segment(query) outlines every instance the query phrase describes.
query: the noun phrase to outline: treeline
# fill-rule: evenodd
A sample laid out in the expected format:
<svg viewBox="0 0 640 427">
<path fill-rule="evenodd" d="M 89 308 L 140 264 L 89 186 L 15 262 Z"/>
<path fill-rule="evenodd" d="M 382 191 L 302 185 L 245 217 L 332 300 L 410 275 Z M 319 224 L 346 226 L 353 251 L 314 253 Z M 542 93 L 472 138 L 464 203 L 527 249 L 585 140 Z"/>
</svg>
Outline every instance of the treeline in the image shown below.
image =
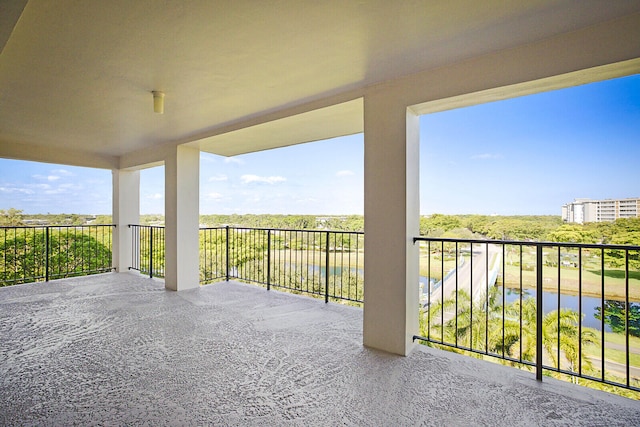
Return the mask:
<svg viewBox="0 0 640 427">
<path fill-rule="evenodd" d="M 360 215 L 336 216 L 300 215 L 252 214 L 230 214 L 226 215 L 218 214 L 211 214 L 209 215 L 200 215 L 199 222 L 201 227 L 222 227 L 226 226 L 237 227 L 275 229 L 308 230 L 316 230 L 321 229 L 325 230 L 346 231 L 364 231 L 364 217 Z M 140 215 L 140 225 L 164 225 L 164 217 L 161 215 Z"/>
<path fill-rule="evenodd" d="M 531 240 L 540 241 L 547 240 L 550 234 L 563 224 L 561 216 L 543 216 L 539 215 L 525 216 L 499 216 L 477 215 L 452 215 L 435 214 L 421 218 L 420 235 L 431 237 L 467 238 L 484 238 L 504 240 Z"/>
<path fill-rule="evenodd" d="M 310 215 L 238 214 L 223 215 L 213 214 L 211 215 L 201 215 L 199 221 L 201 226 L 212 227 L 226 226 L 258 228 L 298 229 L 311 230 L 321 229 L 343 231 L 364 231 L 364 219 L 362 215 L 329 216 Z M 94 224 L 99 225 L 112 224 L 112 215 L 56 214 L 24 214 L 22 210 L 11 208 L 6 210 L 0 210 L 0 226 L 51 225 L 81 225 Z M 159 214 L 140 215 L 140 225 L 164 225 L 164 216 Z"/>
<path fill-rule="evenodd" d="M 66 214 L 24 214 L 23 211 L 13 208 L 5 210 L 0 209 L 0 226 L 14 226 L 37 225 L 85 225 L 89 224 L 104 225 L 111 224 L 112 219 L 111 215 Z"/>
<path fill-rule="evenodd" d="M 342 231 L 364 231 L 364 217 L 360 215 L 334 216 L 302 215 L 247 214 L 243 215 L 235 214 L 229 215 L 200 215 L 200 224 L 211 227 L 226 226 L 281 229 L 313 230 L 320 229 Z"/>
<path fill-rule="evenodd" d="M 470 238 L 485 238 L 503 240 L 542 241 L 577 243 L 595 243 L 629 245 L 640 245 L 640 218 L 631 218 L 619 219 L 613 222 L 589 223 L 585 224 L 563 223 L 561 216 L 497 216 L 475 215 L 449 215 L 436 214 L 421 218 L 420 230 L 422 235 L 431 237 Z"/>
<path fill-rule="evenodd" d="M 16 284 L 43 280 L 77 276 L 112 271 L 112 227 L 108 226 L 87 228 L 63 227 L 46 230 L 41 227 L 31 227 L 11 229 L 0 229 L 0 287 Z"/>
<path fill-rule="evenodd" d="M 506 216 L 472 215 L 454 215 L 434 214 L 420 218 L 420 234 L 429 237 L 468 238 L 531 241 L 544 241 L 578 243 L 597 243 L 631 245 L 640 245 L 640 218 L 619 219 L 613 222 L 578 224 L 564 224 L 560 216 L 548 215 Z M 225 226 L 280 229 L 354 231 L 364 231 L 364 217 L 360 215 L 330 216 L 308 215 L 242 214 L 218 215 L 200 215 L 200 226 L 215 227 Z M 111 215 L 46 214 L 28 215 L 14 208 L 0 211 L 0 226 L 34 225 L 38 223 L 55 225 L 112 224 Z M 161 215 L 140 215 L 140 225 L 164 225 L 164 217 Z"/>
</svg>

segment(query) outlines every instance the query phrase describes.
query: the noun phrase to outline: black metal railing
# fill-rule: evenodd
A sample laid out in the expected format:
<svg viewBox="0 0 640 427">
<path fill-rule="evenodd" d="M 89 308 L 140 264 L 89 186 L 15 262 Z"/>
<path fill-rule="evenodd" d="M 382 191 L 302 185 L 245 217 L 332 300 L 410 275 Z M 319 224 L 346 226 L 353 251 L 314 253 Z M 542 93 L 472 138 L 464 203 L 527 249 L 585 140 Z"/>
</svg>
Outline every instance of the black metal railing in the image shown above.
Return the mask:
<svg viewBox="0 0 640 427">
<path fill-rule="evenodd" d="M 537 379 L 551 373 L 567 375 L 575 382 L 579 378 L 640 391 L 640 246 L 632 246 L 510 241 L 466 240 L 418 237 L 413 241 L 420 244 L 421 294 L 420 334 L 413 339 L 501 359 L 507 363 L 535 369 Z"/>
<path fill-rule="evenodd" d="M 112 271 L 112 235 L 113 225 L 81 225 L 77 226 L 0 226 L 0 286 L 5 286 L 23 283 L 94 274 Z"/>
<path fill-rule="evenodd" d="M 363 303 L 364 266 L 363 262 L 364 234 L 359 232 L 272 229 L 231 227 L 200 228 L 200 283 L 204 284 L 222 280 L 237 280 L 264 285 L 268 289 L 277 288 L 297 293 L 304 293 L 330 300 Z M 132 232 L 132 270 L 137 270 L 154 277 L 164 277 L 164 227 L 130 225 Z"/>
<path fill-rule="evenodd" d="M 420 245 L 421 294 L 420 333 L 413 339 L 499 359 L 506 363 L 535 370 L 538 380 L 544 375 L 558 374 L 640 391 L 640 246 L 489 240 L 470 240 L 416 237 L 413 241 Z M 328 300 L 363 303 L 364 275 L 364 232 L 228 227 L 200 228 L 200 283 L 233 279 L 320 297 Z M 0 286 L 112 271 L 112 225 L 85 225 L 81 226 L 46 226 L 0 227 Z M 132 268 L 153 277 L 164 277 L 165 227 L 130 225 L 132 232 Z"/>
<path fill-rule="evenodd" d="M 220 280 L 229 280 L 228 247 L 227 243 L 229 240 L 229 227 L 219 227 L 217 228 L 200 228 L 199 235 L 200 248 L 199 252 L 200 256 L 200 284 L 211 283 Z"/>
<path fill-rule="evenodd" d="M 234 279 L 264 285 L 269 289 L 273 287 L 299 293 L 305 293 L 324 298 L 325 301 L 336 300 L 362 303 L 364 276 L 363 265 L 364 232 L 324 231 L 229 227 L 200 229 L 201 279 L 203 283 L 209 283 L 221 279 L 227 280 Z"/>
<path fill-rule="evenodd" d="M 142 274 L 149 275 L 150 278 L 157 277 L 164 278 L 165 272 L 165 228 L 161 226 L 133 225 L 128 225 L 132 232 L 132 256 L 130 270 L 134 270 L 138 271 Z"/>
</svg>

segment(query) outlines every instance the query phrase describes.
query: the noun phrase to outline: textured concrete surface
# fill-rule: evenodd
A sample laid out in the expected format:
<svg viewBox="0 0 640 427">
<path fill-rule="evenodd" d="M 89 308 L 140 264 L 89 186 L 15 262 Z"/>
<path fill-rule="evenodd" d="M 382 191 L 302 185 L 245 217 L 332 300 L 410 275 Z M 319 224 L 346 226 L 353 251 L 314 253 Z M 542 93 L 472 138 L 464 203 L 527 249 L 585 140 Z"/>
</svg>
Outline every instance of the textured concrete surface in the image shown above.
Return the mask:
<svg viewBox="0 0 640 427">
<path fill-rule="evenodd" d="M 366 349 L 361 344 L 362 310 L 236 283 L 217 284 L 178 293 L 164 290 L 163 283 L 129 274 L 109 274 L 0 289 L 0 425 L 177 425 L 204 425 L 399 426 L 403 425 L 580 426 L 640 426 L 640 403 L 549 379 L 537 384 L 532 374 L 450 353 L 422 347 L 406 358 Z"/>
</svg>

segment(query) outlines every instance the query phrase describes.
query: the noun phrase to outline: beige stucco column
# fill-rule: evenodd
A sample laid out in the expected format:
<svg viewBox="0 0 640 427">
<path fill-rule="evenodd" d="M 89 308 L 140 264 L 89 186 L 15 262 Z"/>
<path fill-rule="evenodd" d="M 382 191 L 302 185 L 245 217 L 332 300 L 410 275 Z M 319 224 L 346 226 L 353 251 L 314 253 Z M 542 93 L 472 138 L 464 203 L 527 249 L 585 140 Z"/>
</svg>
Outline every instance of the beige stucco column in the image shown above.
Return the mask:
<svg viewBox="0 0 640 427">
<path fill-rule="evenodd" d="M 401 355 L 408 355 L 414 346 L 412 338 L 418 331 L 419 278 L 418 251 L 412 240 L 419 232 L 419 118 L 389 93 L 378 92 L 365 96 L 364 109 L 364 175 L 365 179 L 364 204 L 365 226 L 365 275 L 363 341 L 366 346 Z"/>
<path fill-rule="evenodd" d="M 199 149 L 183 146 L 179 146 L 171 150 L 165 161 L 165 288 L 177 291 L 199 287 Z"/>
<path fill-rule="evenodd" d="M 116 226 L 113 232 L 113 262 L 117 272 L 127 272 L 131 266 L 132 254 L 131 229 L 127 226 L 130 224 L 139 224 L 140 188 L 140 172 L 137 170 L 112 170 L 112 206 L 113 222 Z"/>
</svg>

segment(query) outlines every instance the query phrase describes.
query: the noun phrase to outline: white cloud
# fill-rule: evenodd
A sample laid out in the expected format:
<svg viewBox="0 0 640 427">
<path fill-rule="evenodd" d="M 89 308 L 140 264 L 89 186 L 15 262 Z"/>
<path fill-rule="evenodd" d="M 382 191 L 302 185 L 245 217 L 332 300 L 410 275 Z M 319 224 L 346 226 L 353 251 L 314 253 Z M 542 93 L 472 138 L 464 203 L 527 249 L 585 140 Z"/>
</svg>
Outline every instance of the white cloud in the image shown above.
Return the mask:
<svg viewBox="0 0 640 427">
<path fill-rule="evenodd" d="M 200 160 L 203 162 L 214 163 L 216 162 L 216 158 L 211 154 L 203 152 L 201 152 Z"/>
<path fill-rule="evenodd" d="M 50 182 L 56 181 L 60 179 L 62 178 L 60 177 L 68 177 L 75 176 L 75 174 L 65 169 L 53 169 L 49 175 L 35 175 L 31 176 L 35 179 L 40 180 L 46 180 Z"/>
<path fill-rule="evenodd" d="M 73 176 L 75 175 L 71 172 L 67 170 L 63 169 L 55 169 L 57 170 L 52 170 L 52 173 L 57 175 L 66 176 Z"/>
<path fill-rule="evenodd" d="M 31 177 L 38 180 L 42 180 L 55 181 L 61 178 L 57 175 L 50 175 L 46 176 L 40 175 L 34 175 Z"/>
<path fill-rule="evenodd" d="M 255 175 L 247 174 L 249 175 L 243 175 L 240 177 L 241 181 L 245 184 L 256 183 L 261 183 L 274 184 L 284 182 L 286 181 L 286 178 L 279 176 L 273 176 L 263 177 Z"/>
<path fill-rule="evenodd" d="M 224 159 L 224 163 L 231 163 L 240 164 L 244 164 L 244 162 L 242 159 L 234 157 L 227 157 Z"/>
<path fill-rule="evenodd" d="M 0 187 L 0 193 L 4 193 L 11 194 L 15 193 L 24 194 L 34 194 L 34 191 L 28 188 L 10 187 Z"/>
<path fill-rule="evenodd" d="M 211 192 L 207 194 L 207 199 L 217 201 L 222 199 L 223 197 L 223 195 L 219 193 L 215 192 Z"/>
<path fill-rule="evenodd" d="M 356 174 L 353 171 L 349 170 L 341 170 L 336 173 L 336 176 L 341 177 L 348 176 L 352 176 Z"/>
<path fill-rule="evenodd" d="M 261 202 L 262 198 L 258 195 L 254 195 L 245 199 L 245 202 L 252 204 L 254 204 L 260 202 Z"/>
<path fill-rule="evenodd" d="M 146 198 L 149 199 L 156 200 L 163 199 L 163 194 L 159 193 L 152 193 L 154 194 L 147 195 Z"/>
<path fill-rule="evenodd" d="M 298 199 L 294 201 L 299 204 L 314 203 L 318 203 L 320 200 L 316 198 L 301 198 L 303 199 Z"/>
<path fill-rule="evenodd" d="M 502 155 L 498 154 L 487 153 L 483 153 L 481 154 L 475 155 L 471 157 L 471 159 L 484 160 L 498 159 L 502 158 Z"/>
<path fill-rule="evenodd" d="M 210 177 L 208 181 L 210 182 L 223 181 L 227 181 L 228 179 L 227 175 L 221 174 L 220 174 Z"/>
<path fill-rule="evenodd" d="M 44 194 L 50 195 L 63 194 L 73 194 L 74 191 L 79 193 L 83 190 L 82 186 L 76 184 L 70 183 L 61 184 L 56 187 L 53 187 L 47 184 L 42 185 L 42 189 L 44 190 Z M 82 196 L 80 194 L 76 194 L 74 198 Z"/>
<path fill-rule="evenodd" d="M 58 187 L 59 188 L 54 188 L 44 191 L 44 194 L 51 195 L 61 194 L 66 192 L 66 190 L 62 188 Z"/>
</svg>

